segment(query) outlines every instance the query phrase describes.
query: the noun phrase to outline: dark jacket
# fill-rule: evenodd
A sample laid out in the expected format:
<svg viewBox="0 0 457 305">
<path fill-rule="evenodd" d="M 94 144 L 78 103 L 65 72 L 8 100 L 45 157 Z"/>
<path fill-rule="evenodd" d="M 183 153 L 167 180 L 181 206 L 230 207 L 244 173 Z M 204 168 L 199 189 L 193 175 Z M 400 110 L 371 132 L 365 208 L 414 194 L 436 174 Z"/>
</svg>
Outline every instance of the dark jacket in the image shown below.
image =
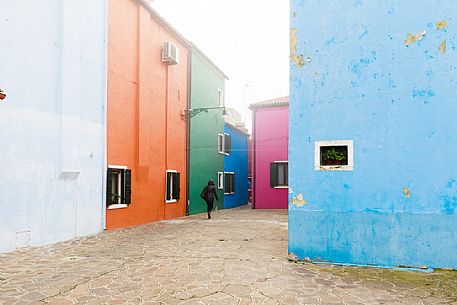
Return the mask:
<svg viewBox="0 0 457 305">
<path fill-rule="evenodd" d="M 206 185 L 205 187 L 200 195 L 205 201 L 209 202 L 213 202 L 215 197 L 218 202 L 218 197 L 217 195 L 216 188 L 213 181 L 211 179 L 208 183 L 207 187 Z"/>
</svg>

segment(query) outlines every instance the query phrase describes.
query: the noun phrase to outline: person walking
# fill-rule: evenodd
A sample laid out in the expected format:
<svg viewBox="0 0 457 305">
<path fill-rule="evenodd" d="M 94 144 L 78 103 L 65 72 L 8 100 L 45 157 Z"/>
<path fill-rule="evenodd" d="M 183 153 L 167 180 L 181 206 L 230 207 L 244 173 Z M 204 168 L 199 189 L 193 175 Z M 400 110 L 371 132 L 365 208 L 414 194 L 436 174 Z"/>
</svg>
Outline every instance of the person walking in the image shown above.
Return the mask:
<svg viewBox="0 0 457 305">
<path fill-rule="evenodd" d="M 206 185 L 200 195 L 202 199 L 204 199 L 207 205 L 208 220 L 209 219 L 211 219 L 211 212 L 213 209 L 214 197 L 218 202 L 218 197 L 216 192 L 216 188 L 213 180 L 211 178 L 208 182 L 207 187 Z"/>
</svg>

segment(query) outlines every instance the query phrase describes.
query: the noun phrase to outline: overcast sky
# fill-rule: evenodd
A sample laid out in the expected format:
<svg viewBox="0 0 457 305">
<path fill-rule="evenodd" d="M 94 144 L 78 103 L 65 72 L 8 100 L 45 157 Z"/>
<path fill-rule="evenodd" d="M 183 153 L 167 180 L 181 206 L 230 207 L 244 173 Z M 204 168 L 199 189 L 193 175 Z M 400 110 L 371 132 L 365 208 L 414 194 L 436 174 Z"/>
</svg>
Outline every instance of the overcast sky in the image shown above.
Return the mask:
<svg viewBox="0 0 457 305">
<path fill-rule="evenodd" d="M 229 78 L 226 84 L 226 106 L 235 108 L 244 115 L 244 93 L 246 89 L 246 104 L 282 96 L 288 95 L 289 81 L 289 0 L 153 0 L 152 5 L 169 23 L 186 37 L 197 45 Z M 250 130 L 250 112 L 247 111 L 247 122 Z"/>
</svg>

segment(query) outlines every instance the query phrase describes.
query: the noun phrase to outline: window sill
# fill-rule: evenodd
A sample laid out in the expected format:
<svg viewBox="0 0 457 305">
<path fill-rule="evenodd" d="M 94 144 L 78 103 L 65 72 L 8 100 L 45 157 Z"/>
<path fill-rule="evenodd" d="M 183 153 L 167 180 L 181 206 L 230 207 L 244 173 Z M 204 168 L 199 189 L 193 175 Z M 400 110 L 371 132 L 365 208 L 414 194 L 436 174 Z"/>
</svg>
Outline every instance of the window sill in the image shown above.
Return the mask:
<svg viewBox="0 0 457 305">
<path fill-rule="evenodd" d="M 286 186 L 275 186 L 274 189 L 287 189 L 290 187 Z"/>
<path fill-rule="evenodd" d="M 224 193 L 224 195 L 235 195 L 235 193 Z"/>
<path fill-rule="evenodd" d="M 169 204 L 173 203 L 177 203 L 177 200 L 175 199 L 171 200 L 166 200 L 166 203 Z"/>
<path fill-rule="evenodd" d="M 129 207 L 128 206 L 127 204 L 113 204 L 109 206 L 108 207 L 107 209 L 109 210 L 122 209 Z"/>
<path fill-rule="evenodd" d="M 337 166 L 321 166 L 315 167 L 315 171 L 353 171 L 353 166 L 347 165 L 339 165 Z"/>
</svg>

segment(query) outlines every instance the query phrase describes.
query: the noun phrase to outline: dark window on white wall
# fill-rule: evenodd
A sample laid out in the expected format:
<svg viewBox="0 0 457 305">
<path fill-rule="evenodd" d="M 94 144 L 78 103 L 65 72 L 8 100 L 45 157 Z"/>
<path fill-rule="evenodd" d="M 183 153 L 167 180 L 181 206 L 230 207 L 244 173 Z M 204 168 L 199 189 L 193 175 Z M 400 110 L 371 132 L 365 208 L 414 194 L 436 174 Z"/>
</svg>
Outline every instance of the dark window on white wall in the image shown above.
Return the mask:
<svg viewBox="0 0 457 305">
<path fill-rule="evenodd" d="M 125 207 L 131 203 L 131 171 L 125 167 L 109 167 L 107 173 L 107 193 L 106 200 L 108 208 Z"/>
<path fill-rule="evenodd" d="M 270 164 L 270 187 L 274 188 L 283 187 L 287 187 L 288 185 L 288 162 L 286 161 L 278 161 Z"/>
<path fill-rule="evenodd" d="M 235 194 L 235 174 L 231 172 L 228 172 L 224 173 L 224 194 Z"/>
<path fill-rule="evenodd" d="M 166 172 L 166 202 L 169 203 L 177 202 L 179 200 L 180 196 L 180 175 L 181 174 L 176 171 L 170 170 Z"/>
</svg>

